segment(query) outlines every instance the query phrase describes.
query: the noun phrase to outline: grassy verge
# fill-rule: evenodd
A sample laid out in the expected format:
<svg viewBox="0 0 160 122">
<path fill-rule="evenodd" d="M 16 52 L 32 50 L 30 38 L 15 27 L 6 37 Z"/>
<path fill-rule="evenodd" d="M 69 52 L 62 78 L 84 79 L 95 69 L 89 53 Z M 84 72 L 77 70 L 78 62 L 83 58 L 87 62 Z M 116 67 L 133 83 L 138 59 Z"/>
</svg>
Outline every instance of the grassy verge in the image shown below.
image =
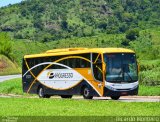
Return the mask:
<svg viewBox="0 0 160 122">
<path fill-rule="evenodd" d="M 13 79 L 6 81 L 0 83 L 0 94 L 23 94 L 22 89 L 22 85 L 21 78 L 15 78 L 17 79 Z"/>
<path fill-rule="evenodd" d="M 13 62 L 5 56 L 0 54 L 0 75 L 4 75 L 19 74 L 21 72 L 20 68 Z"/>
<path fill-rule="evenodd" d="M 15 78 L 17 79 L 13 79 L 0 83 L 0 94 L 20 94 L 20 95 L 24 94 L 22 91 L 22 85 L 21 78 Z M 160 86 L 148 86 L 140 85 L 139 88 L 139 96 L 160 96 Z"/>
<path fill-rule="evenodd" d="M 63 99 L 49 99 L 29 98 L 31 99 L 25 98 L 0 98 L 0 105 L 1 107 L 0 116 L 159 116 L 160 111 L 159 106 L 160 108 L 160 104 L 159 102 L 153 103 L 129 103 L 112 101 L 94 100 L 83 100 Z"/>
<path fill-rule="evenodd" d="M 139 96 L 160 96 L 160 86 L 148 86 L 140 85 L 139 90 Z"/>
</svg>

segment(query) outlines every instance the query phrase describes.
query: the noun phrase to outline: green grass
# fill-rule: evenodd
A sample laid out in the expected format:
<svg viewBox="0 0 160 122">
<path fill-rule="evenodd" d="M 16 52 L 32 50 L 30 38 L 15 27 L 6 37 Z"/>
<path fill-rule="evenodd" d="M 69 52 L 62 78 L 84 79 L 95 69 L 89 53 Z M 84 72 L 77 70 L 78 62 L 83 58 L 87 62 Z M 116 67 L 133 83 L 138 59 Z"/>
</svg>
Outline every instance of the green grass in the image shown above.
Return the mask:
<svg viewBox="0 0 160 122">
<path fill-rule="evenodd" d="M 139 64 L 140 66 L 140 70 L 142 71 L 153 70 L 158 67 L 160 67 L 160 59 L 155 59 L 157 60 L 140 60 Z"/>
<path fill-rule="evenodd" d="M 22 89 L 22 83 L 20 78 L 15 78 L 17 79 L 13 79 L 6 81 L 0 83 L 0 94 L 23 94 Z"/>
<path fill-rule="evenodd" d="M 139 90 L 139 94 L 137 95 L 142 96 L 160 96 L 160 86 L 148 86 L 140 85 Z"/>
<path fill-rule="evenodd" d="M 16 63 L 13 62 L 5 56 L 0 54 L 0 76 L 3 75 L 4 75 L 19 74 L 21 71 L 19 67 Z"/>
<path fill-rule="evenodd" d="M 63 99 L 49 99 L 29 98 L 0 98 L 0 105 L 1 107 L 0 116 L 158 116 L 160 112 L 160 104 L 159 102 L 153 103 L 130 103 L 102 100 L 85 100 Z M 22 88 L 21 79 L 17 78 L 0 83 L 0 94 L 18 94 L 22 95 Z M 140 86 L 139 95 L 160 95 L 159 93 L 160 91 L 160 87 L 142 86 Z"/>
<path fill-rule="evenodd" d="M 140 63 L 140 70 L 141 72 L 139 74 L 139 80 L 142 84 L 147 85 L 145 84 L 154 86 L 156 85 L 160 85 L 160 59 L 155 59 L 157 60 L 141 60 Z"/>
<path fill-rule="evenodd" d="M 153 43 L 156 45 L 160 46 L 160 28 L 158 26 L 157 28 L 151 29 L 149 30 L 151 34 L 153 39 Z"/>
<path fill-rule="evenodd" d="M 51 43 L 53 44 L 45 43 L 35 42 L 27 40 L 15 40 L 17 41 L 13 41 L 13 52 L 15 59 L 15 61 L 19 64 L 17 65 L 21 66 L 22 60 L 22 59 L 24 56 L 25 55 L 32 54 L 41 53 L 47 51 L 47 50 L 55 48 L 54 45 L 55 42 Z"/>
<path fill-rule="evenodd" d="M 0 98 L 0 105 L 1 107 L 0 116 L 159 116 L 160 110 L 160 104 L 159 102 L 153 103 L 129 103 L 112 101 L 102 100 L 83 100 L 63 99 L 52 99 L 26 98 Z"/>
<path fill-rule="evenodd" d="M 20 78 L 15 78 L 17 79 L 13 79 L 0 83 L 0 94 L 18 94 L 23 95 L 24 93 L 22 91 L 22 82 Z M 139 88 L 139 96 L 160 96 L 160 86 L 148 86 L 140 85 Z"/>
</svg>

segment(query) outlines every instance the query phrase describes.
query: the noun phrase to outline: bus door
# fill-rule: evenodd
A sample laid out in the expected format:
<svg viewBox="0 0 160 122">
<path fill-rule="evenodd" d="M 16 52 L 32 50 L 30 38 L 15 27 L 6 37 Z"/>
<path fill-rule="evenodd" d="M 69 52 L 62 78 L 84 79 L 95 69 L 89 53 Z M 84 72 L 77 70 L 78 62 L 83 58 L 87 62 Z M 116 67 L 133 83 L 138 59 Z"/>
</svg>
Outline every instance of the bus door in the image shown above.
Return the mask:
<svg viewBox="0 0 160 122">
<path fill-rule="evenodd" d="M 94 79 L 92 83 L 97 91 L 98 91 L 100 96 L 103 96 L 104 90 L 104 84 L 105 86 L 104 81 L 104 75 L 103 60 L 103 55 L 99 53 L 92 53 L 91 58 L 92 64 L 91 69 L 92 67 L 92 71 L 93 79 Z"/>
</svg>

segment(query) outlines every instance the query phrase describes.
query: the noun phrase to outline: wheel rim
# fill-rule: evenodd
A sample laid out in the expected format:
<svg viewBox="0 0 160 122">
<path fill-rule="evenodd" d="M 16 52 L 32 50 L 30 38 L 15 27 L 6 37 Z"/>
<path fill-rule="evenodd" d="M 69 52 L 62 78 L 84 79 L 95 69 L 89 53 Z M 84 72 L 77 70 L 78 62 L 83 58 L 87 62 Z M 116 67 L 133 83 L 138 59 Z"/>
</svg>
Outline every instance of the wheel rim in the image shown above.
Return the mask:
<svg viewBox="0 0 160 122">
<path fill-rule="evenodd" d="M 89 96 L 89 90 L 90 89 L 86 88 L 84 90 L 84 96 Z"/>
<path fill-rule="evenodd" d="M 39 96 L 42 97 L 43 97 L 43 89 L 41 87 L 39 90 Z"/>
</svg>

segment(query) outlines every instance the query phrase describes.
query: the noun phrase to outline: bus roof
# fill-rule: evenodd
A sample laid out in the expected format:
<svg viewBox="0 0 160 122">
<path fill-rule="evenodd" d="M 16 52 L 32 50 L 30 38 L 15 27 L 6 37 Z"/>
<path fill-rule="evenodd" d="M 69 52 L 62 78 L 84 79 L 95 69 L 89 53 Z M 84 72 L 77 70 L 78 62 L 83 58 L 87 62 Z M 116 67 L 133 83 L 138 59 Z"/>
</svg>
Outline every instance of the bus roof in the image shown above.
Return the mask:
<svg viewBox="0 0 160 122">
<path fill-rule="evenodd" d="M 42 57 L 51 56 L 66 55 L 76 54 L 89 53 L 136 53 L 132 50 L 123 48 L 65 48 L 63 49 L 57 49 L 49 50 L 43 53 L 38 54 L 26 55 L 25 54 L 24 58 L 31 58 Z"/>
</svg>

